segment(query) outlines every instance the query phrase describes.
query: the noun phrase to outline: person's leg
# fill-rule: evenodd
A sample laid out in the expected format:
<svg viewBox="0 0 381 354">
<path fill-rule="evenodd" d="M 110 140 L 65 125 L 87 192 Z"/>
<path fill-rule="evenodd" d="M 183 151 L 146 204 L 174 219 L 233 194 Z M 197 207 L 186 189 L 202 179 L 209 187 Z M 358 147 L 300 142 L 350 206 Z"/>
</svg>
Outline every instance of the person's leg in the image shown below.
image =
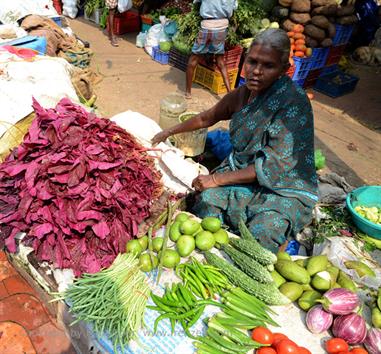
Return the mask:
<svg viewBox="0 0 381 354">
<path fill-rule="evenodd" d="M 287 217 L 275 211 L 266 211 L 256 215 L 247 222 L 247 226 L 253 235 L 263 247 L 264 247 L 275 253 L 277 253 L 279 249 L 286 241 L 289 233 L 290 223 Z"/>
<path fill-rule="evenodd" d="M 114 25 L 113 27 L 114 22 L 115 8 L 113 9 L 109 9 L 109 12 L 107 20 L 108 24 L 108 30 L 109 28 L 108 35 L 112 45 L 114 46 L 118 46 L 117 40 L 114 33 Z"/>
<path fill-rule="evenodd" d="M 227 70 L 224 59 L 224 55 L 222 54 L 216 54 L 216 59 L 217 65 L 222 75 L 224 83 L 227 88 L 228 92 L 232 91 L 231 90 L 228 73 Z"/>
<path fill-rule="evenodd" d="M 186 76 L 186 90 L 185 97 L 187 98 L 191 98 L 191 94 L 192 82 L 194 71 L 199 61 L 199 55 L 193 54 L 192 54 L 189 59 L 187 67 Z"/>
</svg>

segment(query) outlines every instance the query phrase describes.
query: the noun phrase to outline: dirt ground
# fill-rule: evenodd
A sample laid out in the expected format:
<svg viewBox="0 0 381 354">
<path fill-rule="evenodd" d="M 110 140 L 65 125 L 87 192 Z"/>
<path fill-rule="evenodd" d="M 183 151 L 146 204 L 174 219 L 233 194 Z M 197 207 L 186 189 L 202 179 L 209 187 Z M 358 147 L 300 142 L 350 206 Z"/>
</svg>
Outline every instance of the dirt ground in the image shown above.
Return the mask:
<svg viewBox="0 0 381 354">
<path fill-rule="evenodd" d="M 381 73 L 374 68 L 356 67 L 352 71 L 361 78 L 354 93 L 335 99 L 330 98 L 314 91 L 315 98 L 313 102 L 315 121 L 315 139 L 316 147 L 322 150 L 327 160 L 327 168 L 321 172 L 331 170 L 345 177 L 349 183 L 355 186 L 366 184 L 381 184 Z M 93 66 L 104 79 L 96 86 L 97 105 L 102 115 L 108 117 L 127 110 L 137 111 L 157 121 L 159 117 L 160 100 L 172 92 L 183 92 L 185 87 L 185 73 L 170 66 L 154 62 L 143 50 L 135 46 L 136 34 L 129 34 L 120 38 L 118 47 L 111 46 L 104 32 L 90 22 L 80 18 L 70 21 L 70 25 L 78 37 L 89 42 L 94 53 Z M 193 98 L 188 103 L 188 109 L 199 111 L 210 107 L 221 98 L 198 85 L 194 85 L 192 91 Z"/>
</svg>

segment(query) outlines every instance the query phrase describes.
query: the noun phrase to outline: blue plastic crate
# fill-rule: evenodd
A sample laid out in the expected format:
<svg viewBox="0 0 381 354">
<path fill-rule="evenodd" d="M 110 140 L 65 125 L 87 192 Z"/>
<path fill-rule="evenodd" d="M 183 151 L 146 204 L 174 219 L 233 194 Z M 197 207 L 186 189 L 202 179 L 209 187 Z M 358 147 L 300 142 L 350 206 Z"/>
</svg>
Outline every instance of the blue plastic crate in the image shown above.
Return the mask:
<svg viewBox="0 0 381 354">
<path fill-rule="evenodd" d="M 336 24 L 335 26 L 336 28 L 336 32 L 335 36 L 332 41 L 333 41 L 333 46 L 336 46 L 348 43 L 352 34 L 354 26 L 352 25 L 340 25 Z"/>
<path fill-rule="evenodd" d="M 314 86 L 314 90 L 318 91 L 329 96 L 334 98 L 339 97 L 345 94 L 352 92 L 355 88 L 359 79 L 358 77 L 345 73 L 339 70 L 335 72 L 325 75 L 319 77 Z"/>
<path fill-rule="evenodd" d="M 58 26 L 62 27 L 62 20 L 61 16 L 57 16 L 49 18 L 54 21 Z"/>
<path fill-rule="evenodd" d="M 146 23 L 142 23 L 141 33 L 142 32 L 148 32 L 149 30 L 152 26 L 152 25 Z"/>
<path fill-rule="evenodd" d="M 160 47 L 153 47 L 152 50 L 152 59 L 164 65 L 167 65 L 169 61 L 169 52 L 163 52 L 158 48 Z"/>
<path fill-rule="evenodd" d="M 308 74 L 311 69 L 312 65 L 311 57 L 309 58 L 303 58 L 297 57 L 293 57 L 295 67 L 295 71 L 292 77 L 292 81 L 297 81 L 306 78 Z"/>
<path fill-rule="evenodd" d="M 337 64 L 332 65 L 328 66 L 327 66 L 322 69 L 321 75 L 325 75 L 339 71 L 339 68 Z"/>
<path fill-rule="evenodd" d="M 311 61 L 311 66 L 310 70 L 323 68 L 325 65 L 329 52 L 329 48 L 313 48 L 312 52 Z"/>
<path fill-rule="evenodd" d="M 304 78 L 305 79 L 293 80 L 298 86 L 303 87 L 304 85 L 304 83 L 306 79 Z"/>
<path fill-rule="evenodd" d="M 245 78 L 241 77 L 239 78 L 238 87 L 245 85 L 246 81 Z"/>
</svg>

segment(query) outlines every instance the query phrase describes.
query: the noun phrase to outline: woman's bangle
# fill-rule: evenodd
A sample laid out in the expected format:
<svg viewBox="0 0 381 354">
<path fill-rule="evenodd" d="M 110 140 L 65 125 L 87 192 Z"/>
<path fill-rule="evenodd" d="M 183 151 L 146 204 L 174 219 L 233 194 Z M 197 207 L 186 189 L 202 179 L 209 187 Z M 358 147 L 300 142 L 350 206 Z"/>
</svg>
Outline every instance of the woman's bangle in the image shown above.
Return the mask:
<svg viewBox="0 0 381 354">
<path fill-rule="evenodd" d="M 221 185 L 217 182 L 216 177 L 214 172 L 212 175 L 212 179 L 214 183 L 218 186 L 219 186 Z"/>
</svg>

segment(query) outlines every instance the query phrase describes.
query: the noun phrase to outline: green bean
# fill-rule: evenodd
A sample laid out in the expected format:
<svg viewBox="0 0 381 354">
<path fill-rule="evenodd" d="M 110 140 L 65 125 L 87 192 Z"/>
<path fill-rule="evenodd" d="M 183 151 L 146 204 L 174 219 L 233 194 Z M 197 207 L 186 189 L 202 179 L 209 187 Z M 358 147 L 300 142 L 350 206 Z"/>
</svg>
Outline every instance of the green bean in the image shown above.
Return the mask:
<svg viewBox="0 0 381 354">
<path fill-rule="evenodd" d="M 161 298 L 153 294 L 151 294 L 151 297 L 154 302 L 158 307 L 167 312 L 174 312 L 176 311 L 172 308 L 161 302 Z"/>
<path fill-rule="evenodd" d="M 180 284 L 179 287 L 179 291 L 181 295 L 184 299 L 186 303 L 188 306 L 192 306 L 194 303 L 194 302 L 189 294 L 189 292 L 185 287 Z"/>
<path fill-rule="evenodd" d="M 195 314 L 193 318 L 187 323 L 186 328 L 188 329 L 192 327 L 198 320 L 201 316 L 204 311 L 205 307 L 205 305 L 201 305 L 198 310 Z"/>
<path fill-rule="evenodd" d="M 171 334 L 173 335 L 175 331 L 175 326 L 176 322 L 175 319 L 171 318 L 170 320 L 171 326 Z"/>
<path fill-rule="evenodd" d="M 163 257 L 167 248 L 167 245 L 169 237 L 170 226 L 172 219 L 172 206 L 170 201 L 168 201 L 168 213 L 166 226 L 165 233 L 163 241 L 161 256 L 159 262 L 158 268 L 157 283 L 158 285 L 160 279 L 163 267 L 163 263 L 164 257 Z"/>
<path fill-rule="evenodd" d="M 170 313 L 165 313 L 161 315 L 156 318 L 154 324 L 154 333 L 158 332 L 157 331 L 157 327 L 160 321 L 165 318 L 169 318 Z"/>
<path fill-rule="evenodd" d="M 194 346 L 198 349 L 197 353 L 202 354 L 225 354 L 222 351 L 212 348 L 204 343 L 200 342 L 193 342 Z"/>
<path fill-rule="evenodd" d="M 204 299 L 208 298 L 208 296 L 206 292 L 205 288 L 201 282 L 197 277 L 196 275 L 190 272 L 189 275 L 191 277 L 192 277 L 196 284 L 199 291 Z"/>
<path fill-rule="evenodd" d="M 241 346 L 238 344 L 223 337 L 225 336 L 221 335 L 215 330 L 211 328 L 208 328 L 207 333 L 216 343 L 218 343 L 225 348 L 231 352 L 246 353 L 247 351 L 247 347 L 243 346 Z"/>
<path fill-rule="evenodd" d="M 152 235 L 153 227 L 151 226 L 148 230 L 148 251 L 150 258 L 152 266 L 153 265 L 156 263 L 154 263 L 153 246 Z"/>
</svg>

